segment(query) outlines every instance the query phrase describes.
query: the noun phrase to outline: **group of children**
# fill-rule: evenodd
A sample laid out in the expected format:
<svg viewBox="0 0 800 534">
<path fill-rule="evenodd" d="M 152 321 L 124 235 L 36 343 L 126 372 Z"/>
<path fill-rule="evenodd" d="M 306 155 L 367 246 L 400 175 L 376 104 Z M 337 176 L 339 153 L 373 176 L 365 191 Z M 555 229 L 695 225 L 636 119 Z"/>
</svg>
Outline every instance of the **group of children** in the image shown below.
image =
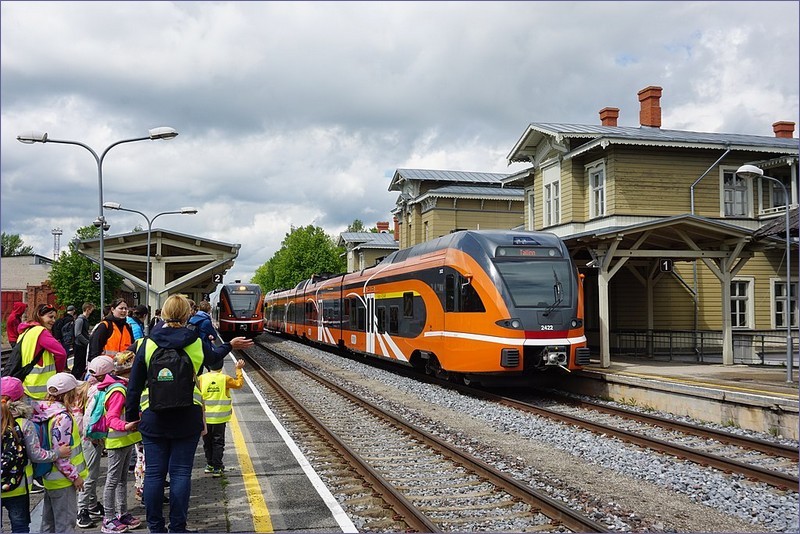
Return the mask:
<svg viewBox="0 0 800 534">
<path fill-rule="evenodd" d="M 24 448 L 28 463 L 16 486 L 2 488 L 2 505 L 8 512 L 12 532 L 30 532 L 30 495 L 34 480 L 33 463 L 51 463 L 43 479 L 44 493 L 41 532 L 73 532 L 75 527 L 92 528 L 102 518 L 101 531 L 105 533 L 127 532 L 140 526 L 142 522 L 129 512 L 127 502 L 129 465 L 134 454 L 138 457 L 135 472 L 137 494 L 141 495 L 144 482 L 144 456 L 135 422 L 126 422 L 124 416 L 127 379 L 135 354 L 125 350 L 111 357 L 102 354 L 89 362 L 85 381 L 79 381 L 67 372 L 57 373 L 47 381 L 47 395 L 42 401 L 26 397 L 21 381 L 12 377 L 1 377 L 3 441 L 9 436 L 18 436 L 19 447 Z M 226 423 L 230 420 L 232 409 L 229 389 L 242 388 L 244 360 L 238 360 L 235 366 L 236 378 L 229 377 L 222 370 L 222 364 L 197 377 L 204 398 L 206 427 L 203 439 L 207 466 L 205 472 L 214 476 L 222 476 Z M 89 418 L 96 402 L 104 402 L 103 425 L 107 434 L 102 438 L 90 436 Z M 107 468 L 101 503 L 96 488 L 100 475 L 100 464 L 104 449 L 107 456 Z M 36 431 L 36 424 L 46 427 L 47 432 Z"/>
</svg>

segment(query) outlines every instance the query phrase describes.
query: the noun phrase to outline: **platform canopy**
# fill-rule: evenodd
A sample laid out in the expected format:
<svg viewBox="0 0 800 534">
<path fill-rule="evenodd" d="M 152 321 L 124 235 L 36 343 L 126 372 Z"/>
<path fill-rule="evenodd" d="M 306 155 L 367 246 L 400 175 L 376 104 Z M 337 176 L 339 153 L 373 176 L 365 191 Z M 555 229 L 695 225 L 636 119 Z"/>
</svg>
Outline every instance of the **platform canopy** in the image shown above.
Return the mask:
<svg viewBox="0 0 800 534">
<path fill-rule="evenodd" d="M 233 265 L 241 245 L 221 242 L 201 237 L 178 233 L 161 229 L 153 229 L 150 234 L 150 294 L 147 304 L 153 309 L 158 309 L 169 294 L 184 293 L 198 298 L 204 293 L 213 293 L 225 274 Z M 104 236 L 104 258 L 106 268 L 120 275 L 131 282 L 144 294 L 146 290 L 147 248 L 148 231 Z M 100 239 L 81 240 L 77 244 L 78 252 L 99 264 Z"/>
</svg>

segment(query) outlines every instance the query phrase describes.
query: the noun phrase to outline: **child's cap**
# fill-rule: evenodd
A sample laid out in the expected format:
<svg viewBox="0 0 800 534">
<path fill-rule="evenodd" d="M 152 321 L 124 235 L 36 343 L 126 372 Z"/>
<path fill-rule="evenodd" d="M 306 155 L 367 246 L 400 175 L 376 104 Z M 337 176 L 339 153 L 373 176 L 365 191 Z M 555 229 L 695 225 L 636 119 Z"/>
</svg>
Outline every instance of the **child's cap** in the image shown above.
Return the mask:
<svg viewBox="0 0 800 534">
<path fill-rule="evenodd" d="M 99 355 L 89 362 L 87 367 L 90 374 L 94 376 L 102 376 L 114 371 L 115 367 L 115 363 L 113 359 L 105 355 Z"/>
<path fill-rule="evenodd" d="M 79 385 L 77 379 L 69 373 L 58 373 L 51 377 L 47 382 L 47 389 L 48 393 L 55 396 L 63 394 L 74 389 Z"/>
<path fill-rule="evenodd" d="M 223 368 L 224 360 L 220 359 L 218 362 L 210 363 L 212 364 L 207 364 L 208 369 L 212 371 L 218 371 L 222 369 Z"/>
<path fill-rule="evenodd" d="M 0 387 L 0 395 L 9 397 L 13 401 L 19 400 L 23 397 L 24 391 L 22 383 L 17 377 L 5 376 L 1 378 Z"/>
</svg>

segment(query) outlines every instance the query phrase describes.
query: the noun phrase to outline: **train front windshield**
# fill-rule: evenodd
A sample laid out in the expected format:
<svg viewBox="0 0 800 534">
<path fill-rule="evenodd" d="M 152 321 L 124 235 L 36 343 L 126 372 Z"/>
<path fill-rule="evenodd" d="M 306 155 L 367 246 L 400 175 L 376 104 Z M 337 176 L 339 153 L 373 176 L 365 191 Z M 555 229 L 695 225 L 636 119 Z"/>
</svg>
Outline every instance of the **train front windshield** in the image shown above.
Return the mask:
<svg viewBox="0 0 800 534">
<path fill-rule="evenodd" d="M 571 303 L 573 287 L 572 282 L 572 267 L 569 261 L 563 260 L 552 260 L 508 261 L 496 260 L 495 264 L 504 281 L 515 306 L 520 307 L 534 307 L 567 306 Z"/>
<path fill-rule="evenodd" d="M 232 312 L 237 316 L 241 317 L 246 316 L 251 316 L 256 313 L 260 295 L 255 291 L 249 290 L 251 291 L 245 291 L 229 292 L 229 298 Z"/>
</svg>

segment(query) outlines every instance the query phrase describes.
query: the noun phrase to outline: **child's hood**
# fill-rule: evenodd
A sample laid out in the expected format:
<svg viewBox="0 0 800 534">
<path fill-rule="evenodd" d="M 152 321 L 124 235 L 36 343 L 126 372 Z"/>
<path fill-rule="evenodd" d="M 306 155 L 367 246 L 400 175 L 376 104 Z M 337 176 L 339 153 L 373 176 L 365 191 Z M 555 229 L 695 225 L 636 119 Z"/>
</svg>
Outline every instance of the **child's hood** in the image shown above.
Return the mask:
<svg viewBox="0 0 800 534">
<path fill-rule="evenodd" d="M 46 421 L 55 415 L 66 410 L 65 405 L 58 401 L 33 401 L 32 404 L 34 413 L 30 420 L 37 422 Z"/>
<path fill-rule="evenodd" d="M 127 386 L 127 380 L 124 378 L 115 376 L 109 373 L 104 378 L 97 386 L 97 390 L 104 390 L 113 384 L 118 383 L 122 384 L 123 386 Z"/>
</svg>

